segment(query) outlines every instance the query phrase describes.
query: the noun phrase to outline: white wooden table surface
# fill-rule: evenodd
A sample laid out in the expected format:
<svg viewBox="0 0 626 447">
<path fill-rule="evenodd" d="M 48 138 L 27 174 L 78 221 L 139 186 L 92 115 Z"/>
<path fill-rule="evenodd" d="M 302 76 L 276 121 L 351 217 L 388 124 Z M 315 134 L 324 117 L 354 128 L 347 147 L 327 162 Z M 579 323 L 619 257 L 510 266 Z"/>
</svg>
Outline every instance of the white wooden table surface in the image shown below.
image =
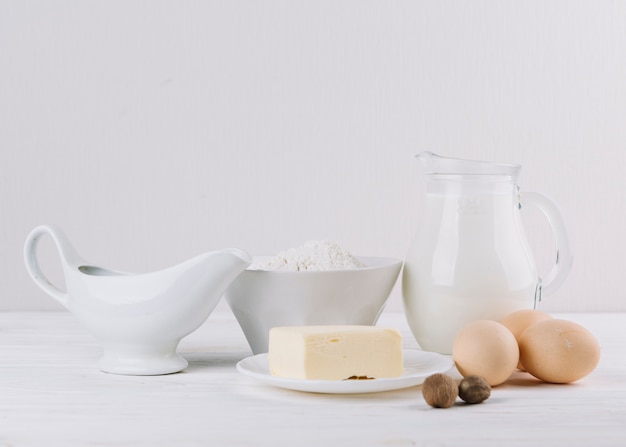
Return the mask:
<svg viewBox="0 0 626 447">
<path fill-rule="evenodd" d="M 432 409 L 423 402 L 420 386 L 389 392 L 352 395 L 324 395 L 285 390 L 262 384 L 235 371 L 236 362 L 252 354 L 241 331 L 230 312 L 214 313 L 200 329 L 183 340 L 179 349 L 191 364 L 185 372 L 165 376 L 143 377 L 109 375 L 98 371 L 95 364 L 101 352 L 97 343 L 77 322 L 71 314 L 63 312 L 0 313 L 0 447 L 43 446 L 264 446 L 522 446 L 625 446 L 626 439 L 626 314 L 579 314 L 555 315 L 581 323 L 595 334 L 603 348 L 599 367 L 589 376 L 574 384 L 554 385 L 541 383 L 524 373 L 516 373 L 509 382 L 493 389 L 491 398 L 482 404 L 470 406 L 459 404 L 449 409 Z M 407 349 L 417 347 L 401 313 L 383 313 L 378 325 L 398 328 L 402 332 Z"/>
</svg>

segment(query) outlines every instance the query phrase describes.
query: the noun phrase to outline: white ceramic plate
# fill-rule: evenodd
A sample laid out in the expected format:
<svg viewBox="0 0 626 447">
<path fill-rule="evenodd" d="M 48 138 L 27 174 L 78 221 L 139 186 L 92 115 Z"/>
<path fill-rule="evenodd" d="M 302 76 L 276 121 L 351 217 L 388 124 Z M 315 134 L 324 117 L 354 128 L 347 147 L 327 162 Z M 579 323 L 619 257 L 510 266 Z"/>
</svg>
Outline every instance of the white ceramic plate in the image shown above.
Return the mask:
<svg viewBox="0 0 626 447">
<path fill-rule="evenodd" d="M 344 381 L 290 379 L 275 377 L 270 374 L 267 353 L 257 355 L 243 359 L 237 363 L 237 370 L 241 373 L 254 378 L 264 383 L 287 389 L 318 393 L 343 394 L 368 393 L 394 390 L 419 385 L 430 375 L 436 373 L 445 373 L 453 367 L 453 361 L 450 357 L 435 353 L 416 350 L 403 350 L 404 372 L 402 376 L 395 378 L 387 378 L 368 380 L 342 380 Z"/>
</svg>

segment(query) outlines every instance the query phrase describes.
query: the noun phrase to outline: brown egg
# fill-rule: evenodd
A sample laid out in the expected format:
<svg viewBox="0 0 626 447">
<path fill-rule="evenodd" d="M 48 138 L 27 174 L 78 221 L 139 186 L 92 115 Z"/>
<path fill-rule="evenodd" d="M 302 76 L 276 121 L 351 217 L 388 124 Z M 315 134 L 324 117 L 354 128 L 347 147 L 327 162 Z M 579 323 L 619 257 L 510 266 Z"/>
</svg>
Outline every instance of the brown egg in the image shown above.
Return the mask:
<svg viewBox="0 0 626 447">
<path fill-rule="evenodd" d="M 524 310 L 519 310 L 512 313 L 503 318 L 500 322 L 512 332 L 518 342 L 521 334 L 525 330 L 530 326 L 541 321 L 552 319 L 550 315 L 540 311 L 531 309 L 522 309 Z M 525 370 L 520 359 L 518 363 L 517 368 L 521 370 Z"/>
<path fill-rule="evenodd" d="M 460 330 L 455 339 L 453 346 L 453 358 L 459 372 L 465 377 L 471 375 L 478 375 L 484 377 L 491 386 L 499 385 L 508 379 L 518 365 L 519 355 L 518 344 L 510 330 L 498 322 L 489 320 L 478 320 L 470 323 Z"/>
<path fill-rule="evenodd" d="M 500 320 L 500 323 L 507 327 L 518 340 L 522 332 L 531 325 L 548 319 L 552 319 L 552 317 L 546 313 L 537 310 L 529 309 L 524 309 L 513 312 Z"/>
<path fill-rule="evenodd" d="M 519 339 L 520 359 L 527 371 L 534 376 L 544 381 L 554 383 L 569 383 L 583 378 L 594 370 L 600 360 L 600 347 L 595 337 L 586 329 L 580 325 L 570 321 L 558 319 L 550 319 L 535 324 L 527 328 L 521 335 Z"/>
</svg>

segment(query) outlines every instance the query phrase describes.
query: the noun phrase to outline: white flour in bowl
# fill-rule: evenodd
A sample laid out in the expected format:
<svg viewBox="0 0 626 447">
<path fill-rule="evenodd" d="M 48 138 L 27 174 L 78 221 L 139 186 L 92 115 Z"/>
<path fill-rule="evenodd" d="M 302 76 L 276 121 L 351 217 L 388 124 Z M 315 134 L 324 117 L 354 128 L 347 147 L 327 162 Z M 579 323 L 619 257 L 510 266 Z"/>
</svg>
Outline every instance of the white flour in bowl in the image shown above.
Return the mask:
<svg viewBox="0 0 626 447">
<path fill-rule="evenodd" d="M 275 270 L 298 271 L 317 271 L 347 269 L 354 269 L 366 266 L 350 253 L 342 248 L 336 243 L 324 241 L 317 241 L 313 240 L 307 242 L 302 246 L 286 250 L 267 260 L 252 264 L 248 269 L 257 270 Z"/>
</svg>

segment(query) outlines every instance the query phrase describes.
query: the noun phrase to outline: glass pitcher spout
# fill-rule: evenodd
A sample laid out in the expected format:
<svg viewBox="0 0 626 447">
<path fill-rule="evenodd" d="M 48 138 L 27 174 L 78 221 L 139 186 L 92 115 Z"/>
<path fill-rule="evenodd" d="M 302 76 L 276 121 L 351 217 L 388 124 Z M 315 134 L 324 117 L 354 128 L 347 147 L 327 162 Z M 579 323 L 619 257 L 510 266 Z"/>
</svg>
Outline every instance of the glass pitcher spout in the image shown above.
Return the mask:
<svg viewBox="0 0 626 447">
<path fill-rule="evenodd" d="M 492 175 L 499 176 L 508 176 L 516 179 L 521 169 L 521 165 L 488 162 L 447 157 L 440 156 L 429 151 L 425 151 L 415 155 L 421 164 L 423 171 L 426 175 L 464 175 L 471 176 L 475 175 L 484 176 L 488 176 Z"/>
</svg>

